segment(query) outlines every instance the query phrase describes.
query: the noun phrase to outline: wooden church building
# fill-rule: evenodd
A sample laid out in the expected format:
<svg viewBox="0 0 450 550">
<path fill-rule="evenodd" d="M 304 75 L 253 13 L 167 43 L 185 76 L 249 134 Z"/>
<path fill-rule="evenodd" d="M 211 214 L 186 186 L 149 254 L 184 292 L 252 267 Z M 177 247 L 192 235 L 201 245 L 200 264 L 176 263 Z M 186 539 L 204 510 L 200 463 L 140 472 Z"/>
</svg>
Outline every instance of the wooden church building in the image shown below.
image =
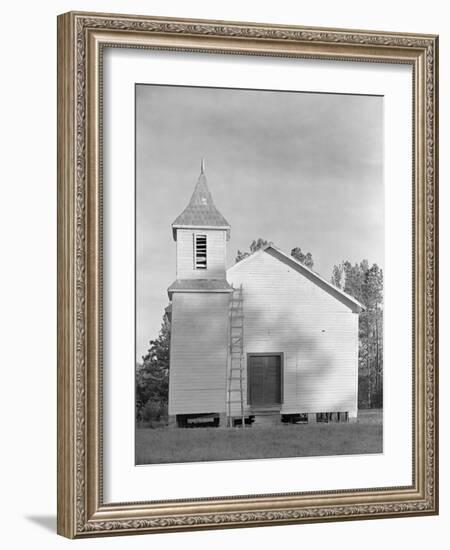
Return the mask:
<svg viewBox="0 0 450 550">
<path fill-rule="evenodd" d="M 272 244 L 268 245 L 227 269 L 226 255 L 231 226 L 216 207 L 209 191 L 202 161 L 201 172 L 189 204 L 172 224 L 173 237 L 176 242 L 176 279 L 168 289 L 171 306 L 170 372 L 169 377 L 169 424 L 182 426 L 208 419 L 225 426 L 292 421 L 308 422 L 355 419 L 357 414 L 358 370 L 358 317 L 363 308 L 360 303 Z"/>
</svg>

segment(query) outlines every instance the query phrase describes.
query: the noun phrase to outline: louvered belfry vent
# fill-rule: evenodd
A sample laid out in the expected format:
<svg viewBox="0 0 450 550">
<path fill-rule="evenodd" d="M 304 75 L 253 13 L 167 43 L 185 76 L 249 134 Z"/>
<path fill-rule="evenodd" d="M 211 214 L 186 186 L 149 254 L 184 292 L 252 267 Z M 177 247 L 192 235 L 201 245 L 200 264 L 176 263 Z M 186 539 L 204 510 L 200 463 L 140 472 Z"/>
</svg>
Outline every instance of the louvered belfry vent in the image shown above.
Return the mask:
<svg viewBox="0 0 450 550">
<path fill-rule="evenodd" d="M 195 255 L 194 253 L 195 263 L 195 269 L 207 269 L 207 235 L 195 235 L 194 238 L 195 239 L 194 244 L 194 249 Z"/>
</svg>

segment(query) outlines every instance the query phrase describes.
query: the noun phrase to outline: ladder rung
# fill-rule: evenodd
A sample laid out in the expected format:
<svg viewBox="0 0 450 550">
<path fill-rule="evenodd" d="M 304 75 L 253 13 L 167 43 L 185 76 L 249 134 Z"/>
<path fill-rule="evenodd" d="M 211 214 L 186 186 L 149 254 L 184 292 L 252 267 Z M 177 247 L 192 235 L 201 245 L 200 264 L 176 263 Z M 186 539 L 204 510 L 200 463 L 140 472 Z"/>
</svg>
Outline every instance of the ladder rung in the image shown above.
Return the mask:
<svg viewBox="0 0 450 550">
<path fill-rule="evenodd" d="M 241 284 L 239 288 L 233 287 L 233 291 L 230 302 L 230 359 L 228 383 L 228 395 L 227 404 L 231 413 L 231 404 L 239 404 L 241 408 L 242 418 L 244 417 L 243 409 L 244 403 L 244 390 L 243 385 L 245 368 L 242 366 L 244 357 L 243 348 L 244 326 L 243 301 L 243 289 Z M 241 398 L 231 400 L 232 393 Z"/>
</svg>

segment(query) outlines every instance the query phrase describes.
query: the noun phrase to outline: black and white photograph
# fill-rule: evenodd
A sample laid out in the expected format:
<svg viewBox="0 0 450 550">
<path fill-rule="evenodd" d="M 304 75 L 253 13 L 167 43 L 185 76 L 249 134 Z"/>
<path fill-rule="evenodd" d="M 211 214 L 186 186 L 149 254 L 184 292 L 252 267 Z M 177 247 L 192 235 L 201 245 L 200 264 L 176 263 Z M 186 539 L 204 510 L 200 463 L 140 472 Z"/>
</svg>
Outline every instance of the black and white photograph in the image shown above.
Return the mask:
<svg viewBox="0 0 450 550">
<path fill-rule="evenodd" d="M 384 256 L 383 96 L 137 84 L 135 88 L 136 138 L 136 424 L 135 464 L 188 462 L 382 453 L 383 449 L 383 280 Z"/>
</svg>

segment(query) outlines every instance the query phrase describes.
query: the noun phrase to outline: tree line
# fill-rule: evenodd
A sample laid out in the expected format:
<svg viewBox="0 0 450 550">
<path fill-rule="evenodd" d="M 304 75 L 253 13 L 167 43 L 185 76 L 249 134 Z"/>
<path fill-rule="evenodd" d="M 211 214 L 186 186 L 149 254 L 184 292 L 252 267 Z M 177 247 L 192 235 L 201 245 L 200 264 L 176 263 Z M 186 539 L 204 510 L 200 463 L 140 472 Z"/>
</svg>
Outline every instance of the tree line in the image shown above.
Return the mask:
<svg viewBox="0 0 450 550">
<path fill-rule="evenodd" d="M 253 240 L 249 247 L 249 251 L 244 251 L 238 250 L 235 260 L 235 264 L 239 262 L 270 243 L 266 240 L 261 238 L 256 239 L 258 240 Z M 300 247 L 296 247 L 291 250 L 291 256 L 292 256 L 306 266 L 312 270 L 314 263 L 311 252 L 303 253 Z"/>
<path fill-rule="evenodd" d="M 142 363 L 136 363 L 135 394 L 136 418 L 137 422 L 157 422 L 167 417 L 169 378 L 170 354 L 170 322 L 166 311 L 165 311 L 161 328 L 157 339 L 149 341 L 149 348 L 146 355 L 142 357 Z"/>
<path fill-rule="evenodd" d="M 383 272 L 376 263 L 371 264 L 365 259 L 358 263 L 343 261 L 332 268 L 331 283 L 360 302 L 366 308 L 359 316 L 359 341 L 358 404 L 359 408 L 382 408 L 383 380 Z M 170 354 L 170 322 L 166 311 L 165 311 L 160 332 L 157 338 L 149 342 L 149 348 L 141 363 L 136 363 L 136 421 L 157 422 L 167 416 Z M 248 251 L 237 250 L 235 262 L 241 261 L 269 243 L 261 237 L 251 242 Z M 303 252 L 299 246 L 291 249 L 291 255 L 310 269 L 315 265 L 311 252 Z"/>
<path fill-rule="evenodd" d="M 359 364 L 358 375 L 359 383 L 358 394 L 359 408 L 382 408 L 383 382 L 383 270 L 375 263 L 370 266 L 366 259 L 358 263 L 352 264 L 348 261 L 344 261 L 333 267 L 331 280 L 332 284 L 339 288 L 359 301 L 366 308 L 359 316 Z"/>
</svg>

